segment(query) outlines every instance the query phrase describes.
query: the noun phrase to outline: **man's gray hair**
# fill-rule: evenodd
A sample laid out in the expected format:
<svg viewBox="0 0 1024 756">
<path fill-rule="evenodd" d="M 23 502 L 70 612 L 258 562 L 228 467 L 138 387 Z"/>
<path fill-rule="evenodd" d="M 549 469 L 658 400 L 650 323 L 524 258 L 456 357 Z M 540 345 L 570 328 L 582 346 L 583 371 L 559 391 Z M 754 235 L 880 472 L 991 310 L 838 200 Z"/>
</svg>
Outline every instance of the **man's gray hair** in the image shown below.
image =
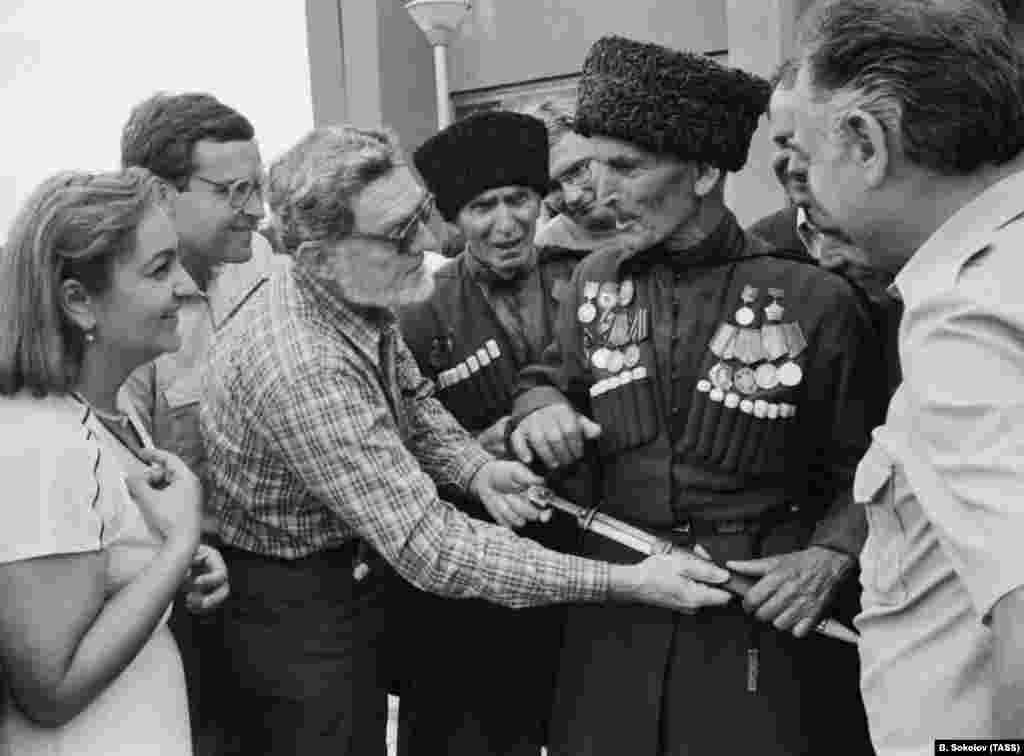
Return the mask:
<svg viewBox="0 0 1024 756">
<path fill-rule="evenodd" d="M 859 107 L 875 116 L 892 136 L 899 136 L 902 150 L 910 162 L 944 175 L 965 175 L 986 164 L 1001 165 L 1016 156 L 1024 146 L 1024 62 L 1008 30 L 1005 15 L 998 4 L 979 0 L 833 0 L 818 3 L 802 21 L 803 61 L 816 101 L 845 102 L 844 111 Z"/>
<path fill-rule="evenodd" d="M 266 196 L 271 215 L 270 221 L 285 252 L 292 254 L 304 243 L 337 240 L 352 232 L 354 222 L 352 201 L 369 183 L 393 170 L 402 160 L 397 138 L 391 130 L 370 130 L 344 125 L 316 128 L 271 164 L 266 175 Z"/>
</svg>

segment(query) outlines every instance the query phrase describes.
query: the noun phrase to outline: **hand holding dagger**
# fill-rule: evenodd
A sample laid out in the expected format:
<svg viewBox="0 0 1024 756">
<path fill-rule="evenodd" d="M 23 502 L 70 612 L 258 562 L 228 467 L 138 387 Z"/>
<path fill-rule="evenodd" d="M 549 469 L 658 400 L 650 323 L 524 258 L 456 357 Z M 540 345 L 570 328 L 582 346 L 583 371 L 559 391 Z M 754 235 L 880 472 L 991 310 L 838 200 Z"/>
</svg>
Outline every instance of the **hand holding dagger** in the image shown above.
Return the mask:
<svg viewBox="0 0 1024 756">
<path fill-rule="evenodd" d="M 554 494 L 550 489 L 540 486 L 532 486 L 527 491 L 527 496 L 531 503 L 542 509 L 556 509 L 572 516 L 583 530 L 590 530 L 642 554 L 683 553 L 692 558 L 710 561 L 694 551 L 672 543 L 655 535 L 592 509 L 585 508 Z M 858 636 L 855 632 L 833 619 L 825 618 L 816 625 L 815 631 L 830 638 L 853 644 L 858 643 Z M 732 572 L 729 580 L 720 587 L 735 595 L 744 596 L 757 581 L 749 577 Z"/>
</svg>

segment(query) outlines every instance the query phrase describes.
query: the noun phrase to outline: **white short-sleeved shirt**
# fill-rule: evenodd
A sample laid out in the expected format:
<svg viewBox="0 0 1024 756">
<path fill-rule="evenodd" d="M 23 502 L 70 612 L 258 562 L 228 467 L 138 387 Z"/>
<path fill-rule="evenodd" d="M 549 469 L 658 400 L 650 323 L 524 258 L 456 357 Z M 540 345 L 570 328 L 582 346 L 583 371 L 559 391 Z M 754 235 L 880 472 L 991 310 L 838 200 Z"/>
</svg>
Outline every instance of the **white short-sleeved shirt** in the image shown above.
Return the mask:
<svg viewBox="0 0 1024 756">
<path fill-rule="evenodd" d="M 1024 300 L 1020 295 L 1024 233 L 1024 162 L 1022 158 L 1017 172 L 990 187 L 948 219 L 913 256 L 894 281 L 905 305 L 898 340 L 903 383 L 892 399 L 885 425 L 874 432 L 874 444 L 858 467 L 854 497 L 868 507 L 869 535 L 862 554 L 863 611 L 856 621 L 861 631 L 862 691 L 876 750 L 882 756 L 932 753 L 934 738 L 983 738 L 992 736 L 991 636 L 984 622 L 1000 598 L 1024 585 Z"/>
<path fill-rule="evenodd" d="M 106 593 L 111 596 L 136 577 L 161 548 L 162 539 L 148 524 L 128 491 L 124 475 L 141 473 L 145 467 L 102 424 L 86 406 L 71 396 L 34 397 L 26 391 L 13 397 L 0 397 L 0 480 L 5 490 L 0 502 L 0 564 L 53 555 L 103 551 L 106 556 Z M 0 709 L 0 752 L 31 756 L 71 753 L 82 756 L 128 753 L 149 756 L 186 756 L 191 750 L 186 696 L 180 658 L 166 625 L 169 605 L 160 624 L 129 666 L 80 714 L 60 728 L 42 728 L 32 723 L 12 703 L 9 690 Z M 134 423 L 147 444 L 149 440 L 135 418 Z"/>
<path fill-rule="evenodd" d="M 7 492 L 0 543 L 0 562 L 4 563 L 61 553 L 80 553 L 100 550 L 114 538 L 122 516 L 123 502 L 112 494 L 116 480 L 100 482 L 111 472 L 103 457 L 96 433 L 87 422 L 88 409 L 70 397 L 50 396 L 40 399 L 24 393 L 0 400 L 0 477 Z"/>
</svg>

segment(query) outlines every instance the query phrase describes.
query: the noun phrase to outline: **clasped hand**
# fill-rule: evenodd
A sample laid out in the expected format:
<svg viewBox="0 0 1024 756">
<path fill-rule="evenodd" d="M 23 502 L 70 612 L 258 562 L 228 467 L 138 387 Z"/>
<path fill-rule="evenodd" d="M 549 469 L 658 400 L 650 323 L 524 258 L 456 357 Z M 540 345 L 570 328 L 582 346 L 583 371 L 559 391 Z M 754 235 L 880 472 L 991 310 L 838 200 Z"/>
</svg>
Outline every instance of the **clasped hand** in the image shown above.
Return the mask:
<svg viewBox="0 0 1024 756">
<path fill-rule="evenodd" d="M 780 631 L 791 631 L 795 637 L 803 637 L 815 627 L 844 575 L 853 567 L 853 557 L 818 545 L 801 550 L 759 559 L 726 562 L 728 568 L 740 573 L 760 578 L 747 594 L 743 603 L 744 609 L 761 621 L 771 623 Z"/>
</svg>

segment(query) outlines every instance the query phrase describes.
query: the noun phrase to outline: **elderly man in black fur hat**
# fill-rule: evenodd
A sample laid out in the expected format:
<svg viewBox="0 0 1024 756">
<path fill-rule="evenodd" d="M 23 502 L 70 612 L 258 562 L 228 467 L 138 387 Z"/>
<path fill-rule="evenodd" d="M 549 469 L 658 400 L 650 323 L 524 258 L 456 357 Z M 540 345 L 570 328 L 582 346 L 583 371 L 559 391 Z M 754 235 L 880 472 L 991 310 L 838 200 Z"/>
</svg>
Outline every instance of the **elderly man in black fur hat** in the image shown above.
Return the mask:
<svg viewBox="0 0 1024 756">
<path fill-rule="evenodd" d="M 591 139 L 597 196 L 617 216 L 618 245 L 594 252 L 578 265 L 563 299 L 555 343 L 542 366 L 525 371 L 510 445 L 522 460 L 558 468 L 575 460 L 598 429 L 602 511 L 680 544 L 704 549 L 713 559 L 756 579 L 745 601 L 688 615 L 636 606 L 569 607 L 551 726 L 552 753 L 576 756 L 729 753 L 808 754 L 833 748 L 817 740 L 809 699 L 829 697 L 829 687 L 807 685 L 807 671 L 826 664 L 839 642 L 811 633 L 856 559 L 865 535 L 864 513 L 851 502 L 852 475 L 885 402 L 860 372 L 878 362 L 870 321 L 848 283 L 802 260 L 781 255 L 742 231 L 723 199 L 725 175 L 744 166 L 751 137 L 770 97 L 769 84 L 700 56 L 610 36 L 593 45 L 584 64 L 578 95 L 577 128 Z M 624 563 L 639 556 L 590 532 L 583 538 L 583 552 Z"/>
<path fill-rule="evenodd" d="M 561 296 L 576 264 L 587 252 L 533 244 L 541 199 L 549 184 L 547 131 L 542 121 L 528 115 L 500 110 L 465 118 L 426 141 L 414 154 L 414 161 L 445 220 L 457 226 L 467 243 L 463 252 L 435 274 L 436 289 L 429 300 L 406 307 L 401 314 L 402 332 L 423 373 L 435 381 L 443 405 L 494 454 L 505 454 L 505 432 L 521 367 L 539 361 L 552 340 Z M 404 756 L 442 753 L 458 756 L 539 754 L 549 709 L 563 610 L 558 606 L 514 611 L 481 601 L 458 601 L 422 594 L 408 599 L 420 648 L 429 646 L 433 653 L 416 660 L 410 688 L 403 690 L 401 751 Z M 571 544 L 575 529 L 570 522 L 528 524 L 520 533 L 559 551 Z M 501 512 L 487 513 L 454 490 L 443 494 L 469 512 L 518 529 L 524 521 Z M 586 497 L 585 476 L 576 475 L 575 496 Z"/>
</svg>

